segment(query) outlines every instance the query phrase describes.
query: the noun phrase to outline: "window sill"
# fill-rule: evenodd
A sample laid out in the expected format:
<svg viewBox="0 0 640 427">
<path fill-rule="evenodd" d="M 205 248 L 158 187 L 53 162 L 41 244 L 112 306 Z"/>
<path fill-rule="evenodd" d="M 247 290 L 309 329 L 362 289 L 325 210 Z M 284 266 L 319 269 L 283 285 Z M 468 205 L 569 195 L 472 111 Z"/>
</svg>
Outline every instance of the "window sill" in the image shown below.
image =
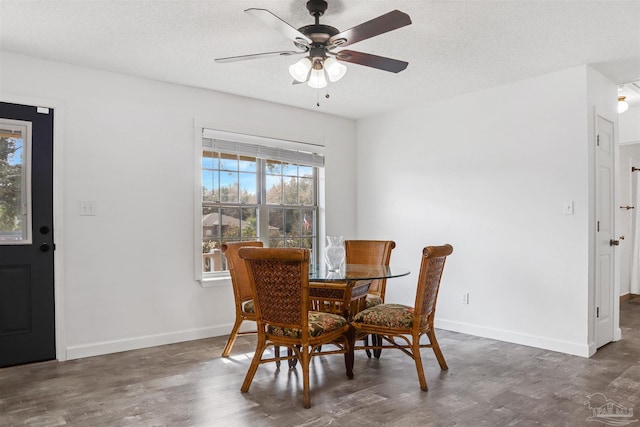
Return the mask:
<svg viewBox="0 0 640 427">
<path fill-rule="evenodd" d="M 200 283 L 203 288 L 220 287 L 226 287 L 231 285 L 231 280 L 229 275 L 225 277 L 211 277 L 203 278 L 199 280 Z"/>
</svg>

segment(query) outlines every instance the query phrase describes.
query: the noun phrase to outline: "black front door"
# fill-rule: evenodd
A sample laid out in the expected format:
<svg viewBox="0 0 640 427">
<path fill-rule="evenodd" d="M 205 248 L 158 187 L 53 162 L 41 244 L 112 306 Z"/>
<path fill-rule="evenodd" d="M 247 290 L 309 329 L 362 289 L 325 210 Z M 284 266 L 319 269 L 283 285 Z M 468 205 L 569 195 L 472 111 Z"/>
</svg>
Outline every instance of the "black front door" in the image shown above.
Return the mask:
<svg viewBox="0 0 640 427">
<path fill-rule="evenodd" d="M 54 248 L 53 223 L 53 109 L 5 103 L 0 103 L 0 367 L 45 360 L 55 359 Z"/>
</svg>

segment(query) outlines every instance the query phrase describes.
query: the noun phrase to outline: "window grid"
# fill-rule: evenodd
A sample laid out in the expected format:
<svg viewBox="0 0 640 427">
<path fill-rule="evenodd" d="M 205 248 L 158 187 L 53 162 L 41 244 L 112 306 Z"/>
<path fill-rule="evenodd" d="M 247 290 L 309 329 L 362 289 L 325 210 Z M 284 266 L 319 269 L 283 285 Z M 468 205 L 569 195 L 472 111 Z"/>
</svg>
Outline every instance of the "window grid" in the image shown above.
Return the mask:
<svg viewBox="0 0 640 427">
<path fill-rule="evenodd" d="M 267 247 L 302 247 L 310 250 L 312 267 L 316 263 L 317 229 L 317 168 L 278 161 L 225 153 L 204 149 L 202 153 L 202 219 L 203 275 L 226 271 L 226 261 L 220 251 L 221 245 L 228 241 L 239 241 L 262 240 Z"/>
</svg>

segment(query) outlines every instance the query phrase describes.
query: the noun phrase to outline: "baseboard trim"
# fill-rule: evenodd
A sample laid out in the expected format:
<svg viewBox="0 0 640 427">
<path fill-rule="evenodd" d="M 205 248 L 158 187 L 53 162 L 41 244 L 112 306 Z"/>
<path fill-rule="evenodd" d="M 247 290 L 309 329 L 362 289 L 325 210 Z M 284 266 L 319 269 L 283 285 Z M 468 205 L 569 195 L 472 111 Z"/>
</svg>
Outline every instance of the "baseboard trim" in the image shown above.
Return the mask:
<svg viewBox="0 0 640 427">
<path fill-rule="evenodd" d="M 232 323 L 210 327 L 179 331 L 168 333 L 128 338 L 117 340 L 100 342 L 74 346 L 70 346 L 66 348 L 66 360 L 77 359 L 145 348 L 182 342 L 219 336 L 228 335 L 233 326 Z M 255 329 L 253 322 L 245 322 L 242 326 L 241 330 L 248 330 Z"/>
<path fill-rule="evenodd" d="M 545 337 L 527 334 L 506 330 L 494 328 L 490 328 L 462 322 L 436 318 L 435 327 L 441 329 L 487 338 L 538 348 L 564 353 L 587 358 L 591 356 L 589 345 L 566 341 Z"/>
<path fill-rule="evenodd" d="M 228 335 L 232 327 L 232 323 L 210 327 L 194 329 L 161 334 L 143 336 L 66 347 L 66 360 L 71 360 L 145 348 L 219 336 Z M 586 345 L 506 330 L 494 328 L 489 328 L 472 324 L 436 318 L 436 328 L 523 345 L 584 357 L 590 357 L 593 353 L 593 349 Z M 244 322 L 241 331 L 255 329 L 253 322 Z"/>
<path fill-rule="evenodd" d="M 623 295 L 620 298 L 620 302 L 629 302 L 638 303 L 638 299 L 640 298 L 640 294 L 636 294 L 631 293 Z"/>
</svg>

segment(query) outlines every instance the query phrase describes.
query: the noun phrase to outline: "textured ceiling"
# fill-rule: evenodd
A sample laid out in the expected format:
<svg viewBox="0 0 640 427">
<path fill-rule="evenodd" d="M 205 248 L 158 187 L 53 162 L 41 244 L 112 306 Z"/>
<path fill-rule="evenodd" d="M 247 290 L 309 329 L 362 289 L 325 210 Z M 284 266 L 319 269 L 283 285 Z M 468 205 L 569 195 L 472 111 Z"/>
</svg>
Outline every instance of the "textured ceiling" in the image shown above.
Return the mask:
<svg viewBox="0 0 640 427">
<path fill-rule="evenodd" d="M 350 49 L 409 61 L 406 71 L 394 74 L 349 63 L 345 78 L 318 91 L 305 85 L 292 85 L 287 67 L 297 59 L 282 57 L 230 63 L 214 63 L 213 58 L 294 49 L 292 42 L 243 11 L 248 8 L 266 8 L 296 28 L 313 23 L 303 0 L 72 0 L 0 0 L 0 46 L 3 50 L 90 67 L 225 92 L 352 118 L 360 118 L 588 63 L 617 83 L 640 80 L 640 1 L 556 1 L 500 0 L 496 1 L 328 0 L 329 8 L 320 22 L 344 30 L 394 9 L 409 13 L 413 24 L 353 45 Z"/>
</svg>

